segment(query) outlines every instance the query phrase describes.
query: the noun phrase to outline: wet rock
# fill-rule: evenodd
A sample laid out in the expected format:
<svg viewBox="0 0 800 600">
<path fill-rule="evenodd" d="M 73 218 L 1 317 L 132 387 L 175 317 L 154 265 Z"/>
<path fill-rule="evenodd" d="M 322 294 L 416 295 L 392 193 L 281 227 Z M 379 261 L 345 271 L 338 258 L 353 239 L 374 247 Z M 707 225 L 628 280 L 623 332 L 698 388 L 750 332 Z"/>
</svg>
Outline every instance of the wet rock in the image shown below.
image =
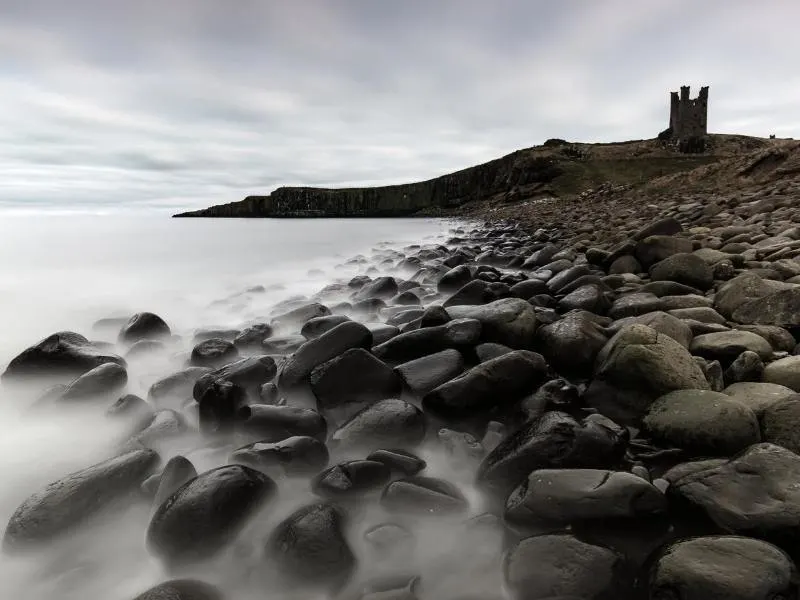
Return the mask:
<svg viewBox="0 0 800 600">
<path fill-rule="evenodd" d="M 141 312 L 133 315 L 121 329 L 119 333 L 119 341 L 123 343 L 130 344 L 143 339 L 159 339 L 171 336 L 171 331 L 169 327 L 163 319 L 157 315 L 147 312 Z"/>
<path fill-rule="evenodd" d="M 370 330 L 373 335 L 373 346 L 375 346 L 383 343 L 394 337 L 400 333 L 399 328 L 394 326 L 383 324 L 385 323 L 365 323 L 364 325 Z"/>
<path fill-rule="evenodd" d="M 240 448 L 233 452 L 230 458 L 231 463 L 243 464 L 272 476 L 298 477 L 311 475 L 318 472 L 327 466 L 329 458 L 328 450 L 323 442 L 315 438 L 307 436 L 292 436 L 278 442 L 256 442 Z"/>
<path fill-rule="evenodd" d="M 303 305 L 281 314 L 272 319 L 271 326 L 275 329 L 291 329 L 301 325 L 313 318 L 331 315 L 330 309 L 322 304 L 316 302 Z"/>
<path fill-rule="evenodd" d="M 111 418 L 129 418 L 134 421 L 136 421 L 147 418 L 151 418 L 154 413 L 153 408 L 144 400 L 138 396 L 131 394 L 127 394 L 116 401 L 106 410 L 106 415 Z"/>
<path fill-rule="evenodd" d="M 636 256 L 643 266 L 648 269 L 655 264 L 676 254 L 687 254 L 693 252 L 693 245 L 691 240 L 686 238 L 676 237 L 669 235 L 654 235 L 644 239 L 637 244 L 635 252 Z"/>
<path fill-rule="evenodd" d="M 514 297 L 526 300 L 534 296 L 541 294 L 549 294 L 549 289 L 544 281 L 536 279 L 528 279 L 511 286 L 510 292 Z"/>
<path fill-rule="evenodd" d="M 548 363 L 560 372 L 580 376 L 588 376 L 592 373 L 597 356 L 608 340 L 595 315 L 584 311 L 573 311 L 554 323 L 541 326 L 536 333 L 537 346 L 541 351 Z"/>
<path fill-rule="evenodd" d="M 425 410 L 447 419 L 457 419 L 466 418 L 510 405 L 535 389 L 537 385 L 544 381 L 548 367 L 542 355 L 521 349 L 478 365 L 462 375 L 443 384 L 424 396 L 423 403 Z"/>
<path fill-rule="evenodd" d="M 475 348 L 475 354 L 477 357 L 479 362 L 483 363 L 513 351 L 512 349 L 501 344 L 486 342 L 488 343 L 478 344 Z"/>
<path fill-rule="evenodd" d="M 154 497 L 154 502 L 155 506 L 159 506 L 176 491 L 186 483 L 197 476 L 197 472 L 194 466 L 189 460 L 182 456 L 178 455 L 173 457 L 168 461 L 159 477 L 159 482 Z"/>
<path fill-rule="evenodd" d="M 268 354 L 283 355 L 289 354 L 299 349 L 307 341 L 302 335 L 288 335 L 268 338 L 263 340 L 259 352 Z"/>
<path fill-rule="evenodd" d="M 662 334 L 666 335 L 679 343 L 685 348 L 689 348 L 693 338 L 693 334 L 691 328 L 683 321 L 663 311 L 655 311 L 640 316 L 625 318 L 612 324 L 608 331 L 615 334 L 626 325 L 633 324 L 639 324 L 647 326 Z"/>
<path fill-rule="evenodd" d="M 792 396 L 795 392 L 791 389 L 787 387 L 775 384 L 759 382 L 742 382 L 732 384 L 723 390 L 724 393 L 741 403 L 747 406 L 760 418 L 764 411 L 770 406 Z"/>
<path fill-rule="evenodd" d="M 608 274 L 641 273 L 643 269 L 641 264 L 633 255 L 623 255 L 614 260 L 608 267 Z"/>
<path fill-rule="evenodd" d="M 382 360 L 400 363 L 408 361 L 448 349 L 467 349 L 473 347 L 479 342 L 482 328 L 481 323 L 475 319 L 455 319 L 441 326 L 422 329 L 401 334 L 373 348 L 374 355 Z"/>
<path fill-rule="evenodd" d="M 286 583 L 302 589 L 315 588 L 331 591 L 336 591 L 343 587 L 351 577 L 357 566 L 357 560 L 347 541 L 345 534 L 345 517 L 340 508 L 328 503 L 319 503 L 300 508 L 279 524 L 268 540 L 266 546 L 267 553 L 274 565 L 277 575 Z"/>
<path fill-rule="evenodd" d="M 293 436 L 309 436 L 324 441 L 327 434 L 327 422 L 318 412 L 310 409 L 287 406 L 255 405 L 243 406 L 238 410 L 236 428 L 242 437 L 248 438 L 253 441 L 272 442 L 279 442 Z"/>
<path fill-rule="evenodd" d="M 751 272 L 745 272 L 721 286 L 717 291 L 714 298 L 714 306 L 718 312 L 727 318 L 731 319 L 736 311 L 747 306 L 752 302 L 757 301 L 774 293 L 792 287 L 787 284 L 780 282 L 766 280 Z"/>
<path fill-rule="evenodd" d="M 187 399 L 192 397 L 194 385 L 204 375 L 210 372 L 210 369 L 203 367 L 190 367 L 170 375 L 161 379 L 153 384 L 148 391 L 148 400 L 159 406 L 176 406 L 181 404 Z"/>
<path fill-rule="evenodd" d="M 692 456 L 730 456 L 760 441 L 759 425 L 755 415 L 748 407 L 725 394 L 704 390 L 678 390 L 665 395 L 652 404 L 644 421 L 645 427 L 654 440 L 664 443 L 669 447 L 677 447 L 683 449 Z"/>
<path fill-rule="evenodd" d="M 567 381 L 560 378 L 548 381 L 538 388 L 535 393 L 525 398 L 520 407 L 529 419 L 541 416 L 545 412 L 549 410 L 559 410 L 568 412 L 580 406 L 580 394 L 578 388 Z"/>
<path fill-rule="evenodd" d="M 382 488 L 389 480 L 391 473 L 390 468 L 381 462 L 369 460 L 355 460 L 343 462 L 330 467 L 311 479 L 311 488 L 314 493 L 320 496 L 332 499 L 341 499 L 359 497 Z"/>
<path fill-rule="evenodd" d="M 588 419 L 581 422 L 562 412 L 551 411 L 529 421 L 489 453 L 480 466 L 477 473 L 477 484 L 503 499 L 534 470 L 550 468 L 610 468 L 621 458 L 627 441 L 618 430 L 605 422 Z"/>
<path fill-rule="evenodd" d="M 240 332 L 238 329 L 225 329 L 215 328 L 213 329 L 204 329 L 196 330 L 193 337 L 193 343 L 197 344 L 207 340 L 218 339 L 231 342 L 237 337 Z"/>
<path fill-rule="evenodd" d="M 124 388 L 128 380 L 126 368 L 116 363 L 105 363 L 87 372 L 71 383 L 66 388 L 60 395 L 59 400 L 64 401 L 94 400 L 105 399 L 116 394 Z"/>
<path fill-rule="evenodd" d="M 51 335 L 21 353 L 12 359 L 2 376 L 3 381 L 17 380 L 36 377 L 55 378 L 63 381 L 73 379 L 105 363 L 115 363 L 125 368 L 126 364 L 121 357 L 104 352 L 96 348 L 82 335 L 71 332 L 59 332 Z"/>
<path fill-rule="evenodd" d="M 272 357 L 264 355 L 244 358 L 207 373 L 200 377 L 194 384 L 192 394 L 195 399 L 199 401 L 205 391 L 215 382 L 229 382 L 245 389 L 250 396 L 256 397 L 261 386 L 271 381 L 275 376 L 277 369 L 275 361 Z"/>
<path fill-rule="evenodd" d="M 204 387 L 201 395 L 197 400 L 199 407 L 199 422 L 201 431 L 206 434 L 226 433 L 232 430 L 240 409 L 248 403 L 247 393 L 242 387 L 231 382 L 219 379 Z"/>
<path fill-rule="evenodd" d="M 690 347 L 691 353 L 712 360 L 718 360 L 723 364 L 729 365 L 743 352 L 748 351 L 755 352 L 763 361 L 771 357 L 773 350 L 769 343 L 762 337 L 754 333 L 743 331 L 732 330 L 727 332 L 711 333 L 695 337 Z"/>
<path fill-rule="evenodd" d="M 271 336 L 273 331 L 271 326 L 267 323 L 257 323 L 244 328 L 233 340 L 233 344 L 241 351 L 259 351 L 262 347 L 262 342 Z"/>
<path fill-rule="evenodd" d="M 788 449 L 796 453 L 800 453 L 800 427 L 800 396 L 794 395 L 772 404 L 765 408 L 761 416 L 761 428 L 763 441 L 778 445 Z"/>
<path fill-rule="evenodd" d="M 14 551 L 37 545 L 49 543 L 59 536 L 79 527 L 91 518 L 120 501 L 128 500 L 158 463 L 158 455 L 150 450 L 136 450 L 110 459 L 59 479 L 27 498 L 11 516 L 3 538 L 3 546 L 6 551 Z"/>
<path fill-rule="evenodd" d="M 378 277 L 360 288 L 353 298 L 356 301 L 358 301 L 375 298 L 386 300 L 398 294 L 398 286 L 396 280 L 391 277 Z"/>
<path fill-rule="evenodd" d="M 590 284 L 578 288 L 571 292 L 560 300 L 557 305 L 560 311 L 581 310 L 585 310 L 598 315 L 604 315 L 612 308 L 612 302 L 609 293 L 604 290 L 600 285 L 594 284 Z"/>
<path fill-rule="evenodd" d="M 202 342 L 196 345 L 192 351 L 190 361 L 191 366 L 202 367 L 216 368 L 231 362 L 237 358 L 239 354 L 235 345 L 231 342 L 217 338 L 213 338 Z"/>
<path fill-rule="evenodd" d="M 456 486 L 446 481 L 430 477 L 415 476 L 391 482 L 384 490 L 381 497 L 381 505 L 390 512 L 420 515 L 443 515 L 458 514 L 466 512 L 469 506 L 468 501 Z"/>
<path fill-rule="evenodd" d="M 352 450 L 371 451 L 384 447 L 413 448 L 423 441 L 426 430 L 426 420 L 424 414 L 414 405 L 399 399 L 386 399 L 375 403 L 361 410 L 338 428 L 331 436 L 330 443 L 336 448 Z"/>
<path fill-rule="evenodd" d="M 447 309 L 448 314 L 455 319 L 477 319 L 481 324 L 481 341 L 500 343 L 515 349 L 531 349 L 538 324 L 534 308 L 527 302 L 517 298 L 507 298 L 481 306 L 452 306 Z"/>
<path fill-rule="evenodd" d="M 529 534 L 545 532 L 556 526 L 568 526 L 579 522 L 612 519 L 644 519 L 665 513 L 667 509 L 666 497 L 649 482 L 631 473 L 589 469 L 545 469 L 535 471 L 510 495 L 506 504 L 505 521 L 515 528 Z"/>
<path fill-rule="evenodd" d="M 653 281 L 672 281 L 690 286 L 704 291 L 710 289 L 713 284 L 713 269 L 701 258 L 691 253 L 677 253 L 655 264 L 650 270 L 650 276 Z"/>
<path fill-rule="evenodd" d="M 726 383 L 731 384 L 742 382 L 755 382 L 761 380 L 765 367 L 764 363 L 761 358 L 756 352 L 747 350 L 741 353 L 730 365 L 726 370 L 724 374 L 724 379 Z"/>
<path fill-rule="evenodd" d="M 372 345 L 372 333 L 360 323 L 350 321 L 338 325 L 317 338 L 306 342 L 278 368 L 277 383 L 279 389 L 287 390 L 307 380 L 314 368 L 342 354 L 346 351 L 353 348 L 364 348 L 369 349 Z"/>
<path fill-rule="evenodd" d="M 797 392 L 800 391 L 800 356 L 790 356 L 767 364 L 764 370 L 763 377 L 764 382 L 782 385 L 791 389 Z"/>
<path fill-rule="evenodd" d="M 570 535 L 543 535 L 524 539 L 508 551 L 505 557 L 503 568 L 505 583 L 512 600 L 548 600 L 563 599 L 600 600 L 625 597 L 620 585 L 620 573 L 623 568 L 623 560 L 620 555 L 606 548 L 585 543 Z"/>
<path fill-rule="evenodd" d="M 224 600 L 224 596 L 220 590 L 213 586 L 198 580 L 181 579 L 179 580 L 172 580 L 158 585 L 148 590 L 137 596 L 133 600 Z"/>
<path fill-rule="evenodd" d="M 668 495 L 703 514 L 715 524 L 722 532 L 756 537 L 774 543 L 793 554 L 800 550 L 800 490 L 796 483 L 800 477 L 800 456 L 782 447 L 766 443 L 752 445 L 735 458 L 700 461 L 681 464 L 667 472 L 664 477 L 670 484 Z"/>
<path fill-rule="evenodd" d="M 361 348 L 354 348 L 331 360 L 320 365 L 313 370 L 310 376 L 311 389 L 320 407 L 327 409 L 351 403 L 371 402 L 376 400 L 398 396 L 402 389 L 402 383 L 398 375 L 388 366 L 367 351 Z"/>
<path fill-rule="evenodd" d="M 464 369 L 464 360 L 462 354 L 457 350 L 449 349 L 404 363 L 396 367 L 395 371 L 402 380 L 408 390 L 417 397 L 421 397 L 441 385 L 462 373 Z"/>
<path fill-rule="evenodd" d="M 440 293 L 449 294 L 453 293 L 464 287 L 468 283 L 472 280 L 472 273 L 470 268 L 465 265 L 459 265 L 449 270 L 442 276 L 437 285 L 437 289 Z"/>
<path fill-rule="evenodd" d="M 303 325 L 301 329 L 301 335 L 308 340 L 315 339 L 342 323 L 350 321 L 350 318 L 344 315 L 330 315 L 328 316 L 312 318 Z"/>
<path fill-rule="evenodd" d="M 683 600 L 738 600 L 791 598 L 796 596 L 798 579 L 795 565 L 789 557 L 778 548 L 763 541 L 735 536 L 708 536 L 681 541 L 669 547 L 659 558 L 653 567 L 650 579 L 650 597 L 655 599 L 664 598 L 679 598 Z"/>
<path fill-rule="evenodd" d="M 739 306 L 732 314 L 732 320 L 740 323 L 782 326 L 795 326 L 800 325 L 800 286 L 774 292 L 766 296 L 752 300 Z"/>
<path fill-rule="evenodd" d="M 182 435 L 189 429 L 185 418 L 179 413 L 173 410 L 166 409 L 155 412 L 149 422 L 143 424 L 143 428 L 130 439 L 125 447 L 138 446 L 151 447 L 169 439 L 178 437 Z"/>
<path fill-rule="evenodd" d="M 191 480 L 175 492 L 155 511 L 147 530 L 147 545 L 150 551 L 171 567 L 196 563 L 210 559 L 232 543 L 249 520 L 277 491 L 277 485 L 266 475 L 242 465 L 228 465 L 208 471 Z"/>
<path fill-rule="evenodd" d="M 651 312 L 663 310 L 663 305 L 660 298 L 652 294 L 644 292 L 637 292 L 623 295 L 616 299 L 608 311 L 608 316 L 614 319 L 622 319 L 626 317 L 633 317 L 643 315 Z"/>
<path fill-rule="evenodd" d="M 510 293 L 510 289 L 506 284 L 499 282 L 488 282 L 481 279 L 476 279 L 467 283 L 442 304 L 445 309 L 454 306 L 481 305 L 489 303 L 499 299 L 509 297 Z"/>
<path fill-rule="evenodd" d="M 411 476 L 417 474 L 426 468 L 427 464 L 424 460 L 409 452 L 398 449 L 380 449 L 370 453 L 366 458 L 369 460 L 381 462 L 391 469 L 394 472 L 402 473 L 404 475 Z"/>
</svg>

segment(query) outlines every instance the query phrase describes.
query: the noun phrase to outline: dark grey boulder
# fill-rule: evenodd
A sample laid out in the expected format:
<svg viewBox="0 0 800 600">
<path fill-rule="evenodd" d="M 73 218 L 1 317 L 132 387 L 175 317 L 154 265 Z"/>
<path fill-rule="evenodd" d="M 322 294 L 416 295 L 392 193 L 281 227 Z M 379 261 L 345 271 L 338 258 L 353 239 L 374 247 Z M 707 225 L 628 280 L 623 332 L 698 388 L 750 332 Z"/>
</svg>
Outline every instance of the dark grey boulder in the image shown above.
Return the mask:
<svg viewBox="0 0 800 600">
<path fill-rule="evenodd" d="M 389 512 L 418 515 L 445 515 L 465 513 L 469 509 L 469 504 L 462 492 L 453 484 L 444 480 L 430 477 L 415 476 L 394 481 L 386 486 L 381 497 L 381 505 Z"/>
<path fill-rule="evenodd" d="M 457 350 L 449 349 L 404 363 L 396 367 L 395 371 L 402 380 L 408 390 L 417 397 L 421 397 L 437 387 L 462 373 L 464 369 L 464 360 L 462 354 Z"/>
<path fill-rule="evenodd" d="M 482 488 L 503 499 L 534 470 L 549 468 L 594 468 L 607 469 L 613 467 L 623 455 L 627 440 L 613 423 L 589 418 L 581 422 L 562 412 L 551 411 L 531 420 L 504 440 L 484 459 L 477 472 L 477 482 Z"/>
<path fill-rule="evenodd" d="M 276 382 L 280 390 L 287 390 L 307 381 L 315 367 L 340 355 L 351 348 L 364 348 L 369 349 L 372 345 L 372 333 L 363 325 L 352 320 L 338 325 L 315 339 L 307 341 L 292 355 L 279 366 Z"/>
<path fill-rule="evenodd" d="M 372 452 L 365 458 L 375 461 L 382 462 L 394 472 L 401 473 L 407 476 L 413 476 L 425 469 L 427 465 L 426 461 L 411 453 L 401 449 L 396 449 L 380 449 Z"/>
<path fill-rule="evenodd" d="M 398 399 L 386 399 L 365 407 L 340 426 L 331 436 L 329 443 L 334 448 L 369 452 L 384 447 L 414 448 L 423 441 L 426 431 L 426 419 L 421 410 L 406 401 Z"/>
<path fill-rule="evenodd" d="M 635 292 L 619 296 L 612 304 L 608 311 L 608 316 L 614 319 L 622 319 L 626 317 L 635 317 L 663 309 L 663 304 L 661 298 L 646 292 Z"/>
<path fill-rule="evenodd" d="M 401 363 L 448 349 L 468 349 L 474 347 L 480 340 L 482 327 L 480 322 L 475 319 L 455 319 L 439 327 L 430 327 L 401 334 L 373 348 L 373 353 L 380 359 L 395 363 Z"/>
<path fill-rule="evenodd" d="M 781 290 L 763 297 L 752 300 L 739 306 L 732 314 L 732 320 L 739 323 L 784 326 L 795 326 L 800 325 L 800 285 L 787 289 Z"/>
<path fill-rule="evenodd" d="M 604 315 L 612 308 L 612 301 L 608 292 L 603 289 L 600 285 L 594 284 L 588 284 L 574 290 L 559 300 L 557 305 L 560 311 L 581 310 L 585 310 L 598 315 Z"/>
<path fill-rule="evenodd" d="M 194 465 L 187 459 L 183 456 L 179 455 L 173 457 L 168 461 L 163 470 L 158 477 L 158 485 L 155 492 L 154 499 L 155 506 L 159 506 L 176 491 L 186 483 L 198 475 Z"/>
<path fill-rule="evenodd" d="M 534 296 L 541 294 L 548 294 L 550 290 L 545 282 L 537 279 L 528 279 L 511 286 L 510 292 L 514 297 L 526 300 Z"/>
<path fill-rule="evenodd" d="M 157 315 L 147 312 L 133 314 L 119 332 L 119 341 L 123 343 L 130 344 L 143 339 L 159 339 L 171 336 L 171 331 L 169 327 L 163 319 Z"/>
<path fill-rule="evenodd" d="M 87 372 L 68 385 L 60 395 L 59 400 L 64 401 L 96 400 L 107 399 L 123 390 L 127 383 L 128 377 L 126 368 L 116 363 L 105 363 Z"/>
<path fill-rule="evenodd" d="M 746 350 L 736 357 L 724 373 L 724 381 L 729 385 L 742 382 L 756 382 L 760 381 L 763 375 L 765 367 L 764 363 L 760 356 L 754 351 Z"/>
<path fill-rule="evenodd" d="M 237 359 L 239 355 L 238 349 L 232 342 L 217 338 L 212 338 L 199 343 L 192 349 L 190 360 L 190 366 L 216 368 L 229 363 Z"/>
<path fill-rule="evenodd" d="M 502 298 L 506 298 L 510 296 L 510 289 L 506 284 L 499 282 L 488 282 L 481 279 L 476 279 L 467 283 L 443 303 L 444 308 L 455 306 L 480 305 L 486 304 Z"/>
<path fill-rule="evenodd" d="M 348 582 L 357 567 L 357 560 L 349 544 L 345 533 L 346 521 L 342 510 L 331 503 L 319 503 L 302 507 L 281 522 L 270 536 L 266 544 L 266 552 L 275 569 L 276 575 L 284 585 L 292 585 L 294 589 L 319 589 L 332 592 L 338 591 Z"/>
<path fill-rule="evenodd" d="M 293 436 L 277 442 L 256 442 L 238 449 L 232 453 L 229 462 L 243 464 L 272 476 L 298 477 L 307 476 L 317 473 L 328 465 L 329 453 L 324 443 L 318 439 L 307 436 Z"/>
<path fill-rule="evenodd" d="M 441 306 L 434 305 L 427 307 L 420 319 L 420 328 L 430 327 L 443 325 L 452 320 L 446 310 Z"/>
<path fill-rule="evenodd" d="M 314 302 L 302 305 L 293 309 L 276 316 L 272 319 L 271 326 L 275 329 L 295 329 L 311 319 L 318 317 L 327 316 L 331 314 L 330 308 L 322 304 Z"/>
<path fill-rule="evenodd" d="M 752 303 L 758 303 L 762 299 L 770 296 L 780 291 L 792 289 L 792 285 L 782 282 L 764 279 L 751 271 L 747 271 L 727 282 L 716 291 L 714 298 L 714 306 L 719 313 L 729 319 L 733 319 L 735 313 L 740 310 L 746 316 L 752 312 L 748 306 Z M 790 323 L 774 323 L 778 325 L 787 325 Z"/>
<path fill-rule="evenodd" d="M 729 365 L 743 352 L 748 351 L 754 352 L 763 360 L 769 359 L 774 351 L 768 341 L 761 336 L 747 331 L 730 330 L 725 332 L 713 333 L 697 336 L 693 340 L 690 346 L 690 351 L 694 354 L 712 360 L 719 360 L 722 364 Z"/>
<path fill-rule="evenodd" d="M 629 273 L 634 274 L 642 272 L 643 268 L 640 262 L 633 255 L 624 255 L 617 258 L 608 266 L 608 274 L 624 274 Z"/>
<path fill-rule="evenodd" d="M 239 415 L 239 410 L 248 404 L 248 397 L 244 388 L 229 381 L 218 379 L 203 388 L 202 394 L 197 399 L 200 430 L 206 434 L 219 434 L 231 432 Z"/>
<path fill-rule="evenodd" d="M 3 548 L 7 551 L 23 550 L 32 546 L 50 543 L 58 537 L 79 527 L 98 514 L 119 502 L 129 501 L 144 480 L 158 464 L 158 454 L 150 450 L 141 449 L 126 453 L 63 477 L 30 496 L 18 507 L 10 518 L 3 539 Z"/>
<path fill-rule="evenodd" d="M 541 326 L 536 333 L 537 347 L 550 365 L 560 372 L 578 376 L 591 376 L 597 356 L 606 344 L 608 339 L 603 327 L 594 314 L 584 311 L 572 311 L 554 323 Z"/>
<path fill-rule="evenodd" d="M 178 579 L 169 581 L 158 585 L 135 597 L 134 600 L 225 600 L 222 592 L 214 586 L 198 580 L 186 579 Z"/>
<path fill-rule="evenodd" d="M 547 286 L 550 291 L 555 294 L 561 293 L 564 288 L 576 280 L 580 278 L 591 274 L 592 272 L 587 265 L 582 264 L 573 266 L 558 273 L 547 281 Z"/>
<path fill-rule="evenodd" d="M 457 419 L 468 418 L 499 408 L 507 407 L 531 392 L 545 379 L 548 367 L 543 357 L 536 353 L 524 350 L 518 350 L 480 364 L 458 377 L 443 384 L 424 396 L 423 403 L 425 410 L 445 419 Z"/>
<path fill-rule="evenodd" d="M 148 392 L 148 400 L 158 406 L 179 406 L 186 400 L 192 397 L 193 393 L 193 389 L 197 381 L 204 375 L 212 371 L 208 368 L 204 367 L 190 367 L 172 374 L 159 380 L 152 385 Z"/>
<path fill-rule="evenodd" d="M 277 485 L 267 476 L 244 465 L 229 465 L 210 470 L 187 482 L 160 505 L 152 517 L 147 530 L 146 539 L 148 549 L 170 567 L 179 567 L 211 559 L 233 542 L 246 524 L 277 492 Z"/>
<path fill-rule="evenodd" d="M 787 599 L 797 597 L 798 577 L 796 568 L 790 557 L 773 545 L 759 540 L 735 536 L 705 536 L 681 541 L 672 545 L 661 555 L 653 566 L 650 576 L 650 598 L 679 598 L 683 600 L 720 600 Z"/>
<path fill-rule="evenodd" d="M 443 275 L 437 284 L 437 290 L 441 293 L 449 294 L 455 292 L 463 287 L 472 280 L 472 270 L 467 266 L 463 264 L 452 268 Z"/>
<path fill-rule="evenodd" d="M 330 315 L 326 316 L 313 318 L 303 324 L 300 332 L 302 336 L 308 340 L 315 339 L 340 324 L 351 320 L 346 315 Z"/>
<path fill-rule="evenodd" d="M 369 460 L 351 460 L 334 465 L 326 469 L 311 479 L 311 489 L 316 495 L 334 500 L 339 499 L 346 499 L 363 496 L 381 489 L 390 480 L 391 470 L 388 466 L 381 462 Z"/>
<path fill-rule="evenodd" d="M 635 232 L 632 237 L 633 240 L 642 240 L 654 235 L 658 235 L 673 236 L 684 231 L 682 224 L 675 217 L 666 217 L 652 222 Z"/>
<path fill-rule="evenodd" d="M 192 390 L 193 397 L 199 401 L 206 389 L 216 381 L 233 383 L 245 389 L 251 396 L 256 397 L 261 386 L 271 381 L 275 376 L 277 369 L 275 361 L 271 356 L 264 355 L 243 358 L 201 376 L 195 383 Z"/>
<path fill-rule="evenodd" d="M 491 342 L 485 342 L 487 343 L 478 344 L 475 348 L 475 354 L 479 362 L 483 363 L 513 351 L 512 349 L 504 345 Z"/>
<path fill-rule="evenodd" d="M 800 454 L 800 395 L 793 395 L 765 407 L 760 417 L 762 435 L 763 441 L 781 446 L 796 453 Z"/>
<path fill-rule="evenodd" d="M 447 309 L 448 314 L 455 319 L 477 319 L 481 324 L 481 341 L 500 343 L 515 349 L 530 349 L 533 345 L 535 332 L 538 325 L 535 311 L 532 305 L 525 301 L 517 298 L 507 298 L 481 306 L 452 306 Z"/>
<path fill-rule="evenodd" d="M 285 355 L 290 354 L 300 348 L 307 341 L 302 335 L 289 335 L 285 336 L 278 336 L 265 339 L 262 341 L 259 353 L 273 354 L 278 355 Z"/>
<path fill-rule="evenodd" d="M 544 383 L 535 392 L 524 399 L 520 407 L 529 419 L 539 417 L 545 412 L 552 410 L 570 412 L 580 406 L 581 395 L 578 387 L 561 378 L 557 378 Z"/>
<path fill-rule="evenodd" d="M 278 442 L 293 436 L 309 436 L 324 441 L 327 434 L 327 423 L 324 417 L 314 410 L 289 406 L 282 406 L 260 405 L 259 404 L 239 407 L 237 415 L 236 429 L 240 436 L 251 441 Z"/>
<path fill-rule="evenodd" d="M 234 345 L 241 351 L 259 351 L 262 347 L 262 342 L 272 335 L 272 327 L 267 323 L 257 323 L 242 329 L 238 335 L 233 340 Z"/>
<path fill-rule="evenodd" d="M 366 284 L 358 290 L 353 297 L 353 300 L 358 301 L 369 299 L 377 298 L 386 300 L 398 294 L 398 285 L 395 279 L 391 277 L 379 277 Z"/>
<path fill-rule="evenodd" d="M 504 557 L 503 570 L 505 585 L 511 600 L 608 600 L 628 597 L 622 574 L 624 567 L 623 557 L 612 550 L 583 542 L 570 535 L 543 535 L 524 539 L 510 549 Z"/>
<path fill-rule="evenodd" d="M 126 362 L 121 357 L 100 350 L 94 346 L 82 335 L 66 331 L 52 334 L 21 353 L 11 360 L 2 376 L 3 381 L 23 380 L 29 378 L 43 378 L 69 381 L 105 363 L 115 363 L 125 368 Z"/>
<path fill-rule="evenodd" d="M 384 323 L 371 323 L 363 323 L 371 332 L 373 336 L 373 346 L 375 346 L 383 343 L 394 337 L 400 333 L 399 328 L 394 326 L 388 325 Z"/>
<path fill-rule="evenodd" d="M 313 370 L 309 378 L 312 391 L 320 408 L 327 409 L 351 403 L 369 402 L 398 396 L 402 389 L 402 383 L 399 377 L 392 369 L 363 348 L 352 348 L 337 357 L 318 366 Z"/>
<path fill-rule="evenodd" d="M 193 343 L 197 344 L 201 342 L 213 339 L 220 339 L 231 342 L 239 335 L 240 330 L 236 329 L 209 328 L 203 329 L 195 330 L 193 337 Z"/>
<path fill-rule="evenodd" d="M 635 253 L 636 257 L 645 269 L 648 269 L 655 264 L 676 254 L 685 254 L 693 252 L 693 244 L 690 239 L 666 235 L 653 235 L 639 241 L 636 247 Z"/>
</svg>

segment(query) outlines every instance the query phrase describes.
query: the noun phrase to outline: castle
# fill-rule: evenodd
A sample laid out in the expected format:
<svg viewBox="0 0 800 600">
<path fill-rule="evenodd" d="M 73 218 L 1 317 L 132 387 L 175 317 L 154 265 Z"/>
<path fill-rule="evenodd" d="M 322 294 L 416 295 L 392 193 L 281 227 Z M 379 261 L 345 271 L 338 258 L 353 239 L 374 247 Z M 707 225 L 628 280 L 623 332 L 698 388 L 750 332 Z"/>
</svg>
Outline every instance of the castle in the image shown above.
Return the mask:
<svg viewBox="0 0 800 600">
<path fill-rule="evenodd" d="M 680 92 L 671 92 L 669 131 L 670 139 L 676 142 L 682 152 L 702 152 L 705 145 L 704 141 L 707 135 L 707 124 L 708 86 L 701 87 L 698 97 L 690 100 L 690 86 L 681 86 Z"/>
</svg>

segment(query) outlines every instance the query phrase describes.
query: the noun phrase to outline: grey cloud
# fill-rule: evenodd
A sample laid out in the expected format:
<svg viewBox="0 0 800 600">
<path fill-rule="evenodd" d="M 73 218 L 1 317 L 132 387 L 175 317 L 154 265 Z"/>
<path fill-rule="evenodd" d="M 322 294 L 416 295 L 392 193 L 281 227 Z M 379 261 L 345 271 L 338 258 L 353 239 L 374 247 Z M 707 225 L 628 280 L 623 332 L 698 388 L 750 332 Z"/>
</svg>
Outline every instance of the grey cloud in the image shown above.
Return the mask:
<svg viewBox="0 0 800 600">
<path fill-rule="evenodd" d="M 236 200 L 250 193 L 266 193 L 280 185 L 375 185 L 427 178 L 478 163 L 553 137 L 590 141 L 649 138 L 665 127 L 669 91 L 684 83 L 711 85 L 710 128 L 715 131 L 791 135 L 800 129 L 800 78 L 795 74 L 793 24 L 800 15 L 800 5 L 779 0 L 710 0 L 700 3 L 684 0 L 576 0 L 560 3 L 543 0 L 405 0 L 399 3 L 368 0 L 169 0 L 71 0 L 7 0 L 0 4 L 0 81 L 5 107 L 0 113 L 0 207 L 81 205 L 167 210 Z"/>
</svg>

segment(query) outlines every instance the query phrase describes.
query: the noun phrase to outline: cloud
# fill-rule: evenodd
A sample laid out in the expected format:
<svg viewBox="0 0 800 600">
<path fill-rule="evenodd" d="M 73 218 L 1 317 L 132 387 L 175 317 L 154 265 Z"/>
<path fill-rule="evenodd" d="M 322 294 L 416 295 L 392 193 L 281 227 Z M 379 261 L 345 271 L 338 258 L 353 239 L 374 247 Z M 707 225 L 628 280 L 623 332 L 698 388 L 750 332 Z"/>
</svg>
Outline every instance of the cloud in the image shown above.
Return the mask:
<svg viewBox="0 0 800 600">
<path fill-rule="evenodd" d="M 267 193 L 279 185 L 376 185 L 433 177 L 556 137 L 585 141 L 614 141 L 652 137 L 667 125 L 668 92 L 685 83 L 711 85 L 709 125 L 713 131 L 759 135 L 800 133 L 800 79 L 794 67 L 793 24 L 800 15 L 800 6 L 780 0 L 673 1 L 585 0 L 557 3 L 541 0 L 406 0 L 400 2 L 301 0 L 186 0 L 125 2 L 121 0 L 8 0 L 0 5 L 0 77 L 5 105 L 0 113 L 0 208 L 67 209 L 80 206 L 152 210 L 172 210 L 237 200 L 250 193 Z"/>
</svg>

